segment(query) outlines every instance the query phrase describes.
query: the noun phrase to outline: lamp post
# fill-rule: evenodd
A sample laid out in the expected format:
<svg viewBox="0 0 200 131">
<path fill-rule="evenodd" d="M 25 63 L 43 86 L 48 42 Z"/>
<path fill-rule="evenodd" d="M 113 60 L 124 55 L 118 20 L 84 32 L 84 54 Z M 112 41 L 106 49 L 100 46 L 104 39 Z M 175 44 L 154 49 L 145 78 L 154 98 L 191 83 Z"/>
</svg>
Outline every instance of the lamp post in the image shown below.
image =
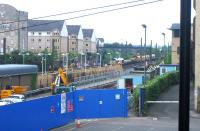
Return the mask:
<svg viewBox="0 0 200 131">
<path fill-rule="evenodd" d="M 43 69 L 44 71 L 43 66 L 44 63 L 43 62 L 44 60 L 44 58 L 42 54 L 43 53 L 37 53 L 39 54 L 37 55 L 42 57 L 41 63 L 42 65 L 42 87 L 43 85 L 44 72 Z"/>
<path fill-rule="evenodd" d="M 46 67 L 47 63 L 46 65 L 47 57 L 48 56 L 52 55 L 50 54 L 52 53 L 48 53 L 46 54 L 42 54 L 46 57 L 44 58 L 45 64 L 45 70 L 44 68 L 45 72 L 46 75 L 47 71 L 46 73 L 47 70 Z"/>
<path fill-rule="evenodd" d="M 85 63 L 84 61 L 85 69 L 84 67 L 85 70 L 85 74 L 86 72 L 86 62 L 87 64 L 86 60 L 87 61 L 86 57 L 86 53 L 84 54 L 85 56 Z"/>
<path fill-rule="evenodd" d="M 63 69 L 65 66 L 66 73 L 67 75 L 68 67 L 68 53 L 64 53 L 62 54 L 63 56 Z M 66 60 L 65 58 L 66 56 Z"/>
<path fill-rule="evenodd" d="M 109 62 L 111 66 L 111 53 L 107 53 L 109 56 L 110 54 L 110 61 Z"/>
<path fill-rule="evenodd" d="M 98 57 L 99 54 L 100 58 L 99 67 L 101 67 L 101 54 L 100 53 L 96 53 Z"/>
<path fill-rule="evenodd" d="M 51 53 L 40 53 L 37 55 L 42 57 L 42 62 L 41 60 L 42 66 L 42 79 L 43 81 L 44 72 L 46 75 L 46 63 L 47 57 L 45 57 L 51 55 Z M 45 63 L 44 64 L 44 62 L 45 62 Z"/>
<path fill-rule="evenodd" d="M 21 63 L 25 64 L 25 56 L 29 55 L 28 51 L 27 53 L 23 52 L 22 52 L 17 55 L 22 55 L 22 60 L 23 62 Z"/>
<path fill-rule="evenodd" d="M 164 45 L 163 50 L 164 58 L 165 56 L 165 33 L 162 33 L 163 37 L 164 42 L 163 40 Z"/>
<path fill-rule="evenodd" d="M 145 34 L 145 38 L 144 42 L 145 40 L 144 47 L 144 86 L 145 88 L 146 76 L 146 30 L 147 26 L 144 24 L 142 24 L 143 29 L 144 28 Z"/>
</svg>

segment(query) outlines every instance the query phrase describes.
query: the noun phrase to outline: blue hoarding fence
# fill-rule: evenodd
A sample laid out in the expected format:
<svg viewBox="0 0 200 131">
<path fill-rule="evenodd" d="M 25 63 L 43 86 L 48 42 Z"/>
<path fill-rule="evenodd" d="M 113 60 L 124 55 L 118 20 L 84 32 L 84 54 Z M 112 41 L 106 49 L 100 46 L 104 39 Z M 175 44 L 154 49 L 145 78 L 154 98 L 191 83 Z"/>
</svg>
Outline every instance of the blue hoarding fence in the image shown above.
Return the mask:
<svg viewBox="0 0 200 131">
<path fill-rule="evenodd" d="M 73 100 L 74 94 L 73 92 L 71 93 L 65 94 L 47 97 L 24 102 L 20 103 L 12 104 L 5 106 L 0 107 L 0 121 L 1 125 L 0 127 L 0 131 L 38 131 L 42 130 L 45 131 L 52 128 L 63 125 L 72 121 L 74 121 L 74 114 L 73 107 L 71 107 L 70 108 L 68 104 L 61 103 L 63 98 L 66 102 L 70 101 L 70 104 L 73 105 Z M 71 108 L 71 110 L 67 110 L 69 109 Z"/>
<path fill-rule="evenodd" d="M 119 90 L 79 90 L 65 94 L 65 93 L 58 95 L 47 97 L 42 98 L 33 100 L 4 106 L 0 106 L 0 131 L 39 131 L 41 130 L 46 131 L 53 128 L 64 125 L 68 123 L 72 122 L 77 118 L 102 118 L 123 117 L 127 117 L 127 90 L 121 89 Z"/>
<path fill-rule="evenodd" d="M 76 118 L 86 119 L 89 118 L 103 118 L 122 117 L 127 117 L 128 113 L 127 112 L 127 90 L 125 89 L 117 89 L 119 90 L 114 89 L 112 90 L 77 90 L 74 96 L 76 110 L 75 108 L 75 114 Z"/>
</svg>

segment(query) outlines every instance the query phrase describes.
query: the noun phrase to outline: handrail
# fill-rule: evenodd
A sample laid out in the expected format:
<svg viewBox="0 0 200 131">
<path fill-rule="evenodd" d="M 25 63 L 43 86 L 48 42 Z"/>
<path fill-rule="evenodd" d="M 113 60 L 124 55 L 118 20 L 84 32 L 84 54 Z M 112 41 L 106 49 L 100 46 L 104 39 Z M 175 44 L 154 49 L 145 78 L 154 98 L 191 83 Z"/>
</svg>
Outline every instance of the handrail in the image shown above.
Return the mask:
<svg viewBox="0 0 200 131">
<path fill-rule="evenodd" d="M 25 97 L 30 97 L 36 95 L 49 92 L 51 91 L 51 87 L 43 87 L 45 88 L 41 88 L 34 90 L 24 92 L 23 95 L 27 96 Z"/>
</svg>

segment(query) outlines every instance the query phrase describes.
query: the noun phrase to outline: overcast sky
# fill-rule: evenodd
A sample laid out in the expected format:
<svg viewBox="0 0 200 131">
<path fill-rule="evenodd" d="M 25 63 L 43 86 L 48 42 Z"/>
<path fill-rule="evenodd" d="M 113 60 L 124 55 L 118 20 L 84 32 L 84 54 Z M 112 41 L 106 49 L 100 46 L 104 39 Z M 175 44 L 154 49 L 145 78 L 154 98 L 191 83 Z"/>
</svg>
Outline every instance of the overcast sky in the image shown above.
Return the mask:
<svg viewBox="0 0 200 131">
<path fill-rule="evenodd" d="M 153 40 L 153 43 L 163 44 L 163 36 L 160 34 L 165 31 L 166 35 L 166 43 L 171 42 L 171 31 L 167 29 L 170 28 L 172 23 L 179 23 L 180 17 L 180 0 L 163 0 L 163 1 L 156 3 L 135 7 L 130 8 L 102 14 L 71 20 L 65 21 L 69 24 L 77 24 L 82 25 L 82 28 L 91 28 L 95 29 L 96 37 L 101 37 L 105 39 L 105 42 L 123 42 L 128 41 L 128 43 L 136 44 L 140 44 L 140 40 L 143 35 L 144 37 L 144 30 L 140 24 L 147 24 L 147 43 L 150 43 L 150 40 Z M 5 4 L 9 4 L 13 6 L 18 10 L 27 11 L 29 14 L 29 19 L 32 18 L 71 11 L 101 6 L 120 3 L 122 2 L 135 1 L 133 0 L 0 0 L 0 4 L 4 3 Z M 64 19 L 85 14 L 92 13 L 92 11 L 87 11 L 89 12 L 81 13 L 71 14 L 48 18 L 45 19 Z M 155 0 L 145 0 L 139 3 L 153 1 Z M 138 3 L 134 3 L 132 4 L 128 4 L 128 5 L 140 4 Z M 96 12 L 103 10 L 105 9 L 101 9 Z M 117 7 L 122 7 L 121 5 Z M 106 10 L 112 8 L 107 8 Z"/>
</svg>

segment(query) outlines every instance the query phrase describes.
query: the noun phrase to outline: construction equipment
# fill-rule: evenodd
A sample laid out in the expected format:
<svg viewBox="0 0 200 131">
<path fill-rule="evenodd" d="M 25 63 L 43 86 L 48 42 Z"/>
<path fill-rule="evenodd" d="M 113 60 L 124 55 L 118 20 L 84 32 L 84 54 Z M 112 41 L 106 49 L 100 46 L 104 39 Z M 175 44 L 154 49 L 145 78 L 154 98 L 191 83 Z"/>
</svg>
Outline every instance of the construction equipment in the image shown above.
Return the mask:
<svg viewBox="0 0 200 131">
<path fill-rule="evenodd" d="M 56 78 L 54 84 L 53 82 L 51 86 L 52 88 L 52 94 L 60 94 L 64 92 L 71 92 L 75 90 L 74 86 L 69 84 L 68 78 L 66 76 L 62 69 L 63 68 L 59 68 L 58 70 L 58 74 Z"/>
<path fill-rule="evenodd" d="M 0 91 L 0 98 L 3 99 L 1 98 L 6 98 L 12 95 L 13 94 L 21 94 L 25 92 L 27 88 L 28 87 L 22 86 L 13 86 L 7 85 L 6 88 Z"/>
</svg>

